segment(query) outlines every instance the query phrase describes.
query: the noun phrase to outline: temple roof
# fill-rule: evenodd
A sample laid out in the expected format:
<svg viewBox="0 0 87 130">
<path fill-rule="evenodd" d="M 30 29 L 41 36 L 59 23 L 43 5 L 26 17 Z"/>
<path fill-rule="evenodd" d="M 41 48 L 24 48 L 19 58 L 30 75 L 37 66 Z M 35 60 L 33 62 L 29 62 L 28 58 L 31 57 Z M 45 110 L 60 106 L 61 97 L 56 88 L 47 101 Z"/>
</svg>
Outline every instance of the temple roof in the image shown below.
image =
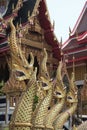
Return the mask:
<svg viewBox="0 0 87 130">
<path fill-rule="evenodd" d="M 75 56 L 75 62 L 80 63 L 85 63 L 85 60 L 87 60 L 87 21 L 86 23 L 87 19 L 87 1 L 86 1 L 84 6 L 81 12 L 79 17 L 78 18 L 76 23 L 73 29 L 70 33 L 70 36 L 69 37 L 65 42 L 62 47 L 62 48 L 64 52 L 64 54 L 68 55 L 68 62 L 71 63 L 73 62 L 73 56 Z"/>
<path fill-rule="evenodd" d="M 87 17 L 87 1 L 86 1 L 84 6 L 79 16 L 75 25 L 73 29 L 70 33 L 70 35 L 68 39 L 64 42 L 63 47 L 64 50 L 68 48 L 69 44 L 71 44 L 72 41 L 72 44 L 75 39 L 77 42 L 78 43 L 84 43 L 84 40 L 87 41 L 87 23 L 86 25 Z"/>
<path fill-rule="evenodd" d="M 30 16 L 31 15 L 35 6 L 37 0 L 31 0 L 33 1 L 29 0 L 24 0 L 23 5 L 20 9 L 19 11 L 18 9 L 18 15 L 15 19 L 14 21 L 16 22 L 20 22 L 20 18 L 21 19 L 21 23 L 23 23 L 27 22 L 28 18 L 28 10 L 30 12 Z M 4 15 L 4 19 L 5 19 L 11 16 L 12 14 L 12 7 L 14 4 L 14 9 L 16 7 L 18 0 L 13 1 L 15 0 L 10 0 L 9 5 L 8 3 L 8 8 L 6 14 Z"/>
<path fill-rule="evenodd" d="M 54 33 L 54 31 L 52 25 L 50 21 L 48 12 L 46 2 L 45 0 L 23 0 L 23 5 L 19 8 L 18 8 L 16 12 L 17 14 L 16 13 L 17 17 L 16 15 L 14 21 L 15 24 L 21 21 L 22 24 L 24 24 L 28 22 L 28 13 L 30 13 L 30 16 L 36 15 L 34 14 L 38 12 L 36 11 L 39 11 L 38 17 L 40 24 L 40 25 L 43 29 L 44 31 L 44 35 L 45 39 L 49 45 L 51 45 L 53 50 L 53 54 L 55 58 L 60 59 L 60 54 L 59 43 Z M 15 10 L 16 6 L 17 8 L 18 0 L 9 0 L 8 8 L 4 16 L 3 15 L 3 19 L 7 20 L 14 15 L 12 11 L 13 9 L 13 5 Z M 2 43 L 0 43 L 1 44 L 5 45 L 6 48 L 6 45 L 7 44 L 3 44 L 3 41 Z M 8 51 L 8 46 L 7 49 Z M 1 49 L 0 52 L 1 54 Z M 7 39 L 6 40 L 7 42 Z M 5 40 L 4 42 L 5 43 Z M 6 49 L 5 50 L 6 52 Z"/>
</svg>

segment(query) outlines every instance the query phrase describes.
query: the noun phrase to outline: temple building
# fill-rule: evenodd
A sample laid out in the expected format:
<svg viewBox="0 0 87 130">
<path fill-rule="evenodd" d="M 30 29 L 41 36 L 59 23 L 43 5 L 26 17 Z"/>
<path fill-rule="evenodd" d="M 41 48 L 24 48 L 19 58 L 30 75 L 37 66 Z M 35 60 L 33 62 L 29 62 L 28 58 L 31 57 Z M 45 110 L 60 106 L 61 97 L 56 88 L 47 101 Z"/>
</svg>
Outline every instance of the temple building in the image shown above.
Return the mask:
<svg viewBox="0 0 87 130">
<path fill-rule="evenodd" d="M 63 45 L 62 48 L 65 56 L 65 60 L 66 59 L 68 60 L 67 67 L 69 75 L 71 75 L 71 72 L 74 71 L 75 73 L 75 80 L 77 85 L 80 90 L 81 88 L 81 96 L 79 92 L 79 98 L 82 98 L 78 100 L 80 100 L 80 106 L 78 107 L 80 110 L 80 114 L 81 112 L 83 116 L 84 115 L 87 114 L 87 87 L 86 83 L 85 83 L 87 79 L 85 78 L 87 73 L 87 23 L 86 25 L 87 17 L 87 0 L 82 10 L 72 31 L 71 30 L 69 27 L 69 37 Z"/>
<path fill-rule="evenodd" d="M 0 3 L 0 81 L 2 81 L 2 79 L 5 83 L 8 80 L 9 76 L 9 72 L 8 65 L 6 59 L 10 54 L 10 51 L 8 42 L 8 38 L 10 30 L 10 29 L 8 24 L 11 18 L 14 18 L 14 23 L 16 27 L 18 35 L 19 35 L 19 39 L 21 39 L 21 47 L 24 52 L 26 57 L 28 61 L 30 60 L 30 56 L 29 53 L 32 52 L 33 52 L 34 58 L 35 61 L 34 66 L 37 66 L 39 71 L 39 69 L 41 58 L 41 53 L 44 47 L 46 49 L 48 53 L 48 61 L 47 65 L 51 75 L 52 75 L 52 70 L 54 70 L 57 66 L 58 62 L 61 58 L 60 54 L 59 43 L 54 33 L 54 25 L 52 25 L 50 18 L 49 13 L 46 2 L 45 0 L 35 0 L 31 1 L 27 0 L 1 0 Z"/>
<path fill-rule="evenodd" d="M 47 6 L 46 0 L 0 0 L 0 95 L 1 93 L 0 100 L 0 124 L 4 124 L 9 125 L 9 130 L 14 129 L 46 129 L 59 129 L 70 130 L 74 124 L 79 125 L 78 121 L 75 122 L 76 119 L 75 116 L 86 115 L 87 113 L 87 98 L 86 100 L 87 95 L 86 91 L 87 87 L 87 74 L 86 76 L 87 70 L 87 58 L 86 54 L 87 48 L 86 49 L 87 33 L 87 28 L 86 24 L 87 18 L 87 1 L 77 21 L 73 31 L 70 30 L 69 39 L 62 45 L 58 41 L 54 32 L 54 23 L 51 23 L 49 12 Z M 75 81 L 78 87 L 78 90 L 74 84 L 73 75 L 72 78 L 71 85 L 70 83 L 69 76 L 71 76 L 72 71 L 75 72 Z M 34 102 L 36 95 L 38 99 L 39 97 L 37 104 Z M 57 123 L 61 124 L 60 128 L 55 128 Z M 40 69 L 42 69 L 42 74 L 40 77 Z M 45 66 L 41 61 L 45 62 Z M 52 121 L 50 125 L 48 125 L 50 121 Z M 47 119 L 45 116 L 48 116 L 48 121 Z M 77 107 L 78 109 L 77 113 L 76 113 Z M 50 117 L 54 119 L 50 120 Z M 32 58 L 34 55 L 34 59 Z M 74 121 L 71 119 L 75 119 Z M 68 62 L 65 61 L 68 60 Z M 58 121 L 57 117 L 58 115 Z"/>
<path fill-rule="evenodd" d="M 5 87 L 3 88 L 3 92 L 6 93 L 7 97 L 7 101 L 6 100 L 5 97 L 1 97 L 0 99 L 0 103 L 5 103 L 7 102 L 8 103 L 6 110 L 7 112 L 6 118 L 4 114 L 3 120 L 6 120 L 8 123 L 9 104 L 12 108 L 15 105 L 14 102 L 17 102 L 19 96 L 22 91 L 24 91 L 23 84 L 21 86 L 18 81 L 15 81 L 14 76 L 15 78 L 14 74 L 12 75 L 10 75 L 9 63 L 11 60 L 10 56 L 9 37 L 11 29 L 10 30 L 9 23 L 12 18 L 17 31 L 18 40 L 18 44 L 21 44 L 21 48 L 24 54 L 28 61 L 29 63 L 30 61 L 30 52 L 32 52 L 34 56 L 34 67 L 37 67 L 39 74 L 39 67 L 41 62 L 42 52 L 45 47 L 46 49 L 48 54 L 48 58 L 47 65 L 50 75 L 53 76 L 56 69 L 61 58 L 59 43 L 54 33 L 54 24 L 52 23 L 51 22 L 47 5 L 45 0 L 0 0 L 0 87 L 2 87 L 5 83 Z M 0 89 L 0 94 L 2 94 L 1 91 Z M 1 118 L 0 120 L 2 120 L 2 116 Z M 9 82 L 6 81 L 10 80 L 9 81 Z M 11 76 L 11 80 L 10 78 Z"/>
</svg>

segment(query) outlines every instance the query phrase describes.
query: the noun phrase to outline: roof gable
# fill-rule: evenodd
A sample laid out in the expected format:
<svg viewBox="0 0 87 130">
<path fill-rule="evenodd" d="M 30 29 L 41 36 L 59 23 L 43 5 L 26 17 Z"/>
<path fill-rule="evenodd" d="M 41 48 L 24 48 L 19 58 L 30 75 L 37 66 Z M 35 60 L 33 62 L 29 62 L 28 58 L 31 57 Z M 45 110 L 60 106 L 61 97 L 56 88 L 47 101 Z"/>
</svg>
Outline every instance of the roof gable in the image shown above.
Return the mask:
<svg viewBox="0 0 87 130">
<path fill-rule="evenodd" d="M 69 46 L 68 43 L 69 45 L 72 41 L 72 45 L 75 39 L 77 42 L 81 41 L 81 43 L 83 39 L 84 40 L 87 36 L 87 1 L 86 1 L 84 6 L 79 16 L 75 25 L 73 29 L 70 33 L 70 35 L 68 39 L 63 43 L 62 49 L 64 49 L 68 47 Z"/>
<path fill-rule="evenodd" d="M 74 35 L 76 32 L 80 33 L 87 30 L 87 25 L 86 27 L 87 23 L 86 25 L 87 17 L 87 0 L 80 14 L 74 27 L 71 33 L 71 35 Z"/>
<path fill-rule="evenodd" d="M 46 2 L 46 0 L 21 0 L 22 1 L 23 1 L 22 5 L 20 4 L 20 0 L 14 0 L 9 0 L 8 8 L 6 13 L 3 17 L 3 18 L 5 21 L 7 20 L 8 22 L 11 17 L 14 17 L 14 21 L 13 21 L 16 27 L 17 23 L 20 23 L 21 22 L 23 26 L 21 27 L 25 27 L 24 26 L 28 28 L 30 26 L 31 26 L 33 25 L 30 25 L 29 20 L 29 15 L 31 20 L 33 19 L 33 21 L 37 18 L 39 22 L 40 26 L 43 30 L 43 34 L 41 35 L 44 35 L 44 38 L 47 43 L 48 44 L 53 47 L 52 48 L 53 56 L 59 60 L 61 59 L 61 55 L 59 45 L 59 43 L 54 33 L 54 27 L 51 23 L 49 13 Z M 10 29 L 9 27 L 9 25 L 8 28 L 7 27 L 6 31 L 8 34 Z M 19 7 L 21 8 L 16 8 Z M 8 51 L 7 49 L 6 51 Z M 3 48 L 2 49 L 3 51 Z"/>
</svg>

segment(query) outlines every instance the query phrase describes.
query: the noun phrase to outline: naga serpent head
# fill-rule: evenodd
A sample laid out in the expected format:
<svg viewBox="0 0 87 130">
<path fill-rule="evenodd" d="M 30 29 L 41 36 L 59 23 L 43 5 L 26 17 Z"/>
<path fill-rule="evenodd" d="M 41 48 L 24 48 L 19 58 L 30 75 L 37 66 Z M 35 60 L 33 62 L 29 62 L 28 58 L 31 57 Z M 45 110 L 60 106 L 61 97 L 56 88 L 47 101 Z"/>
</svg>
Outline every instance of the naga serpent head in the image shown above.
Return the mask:
<svg viewBox="0 0 87 130">
<path fill-rule="evenodd" d="M 38 83 L 37 96 L 41 99 L 42 99 L 46 96 L 46 92 L 51 88 L 53 84 L 52 81 L 47 79 L 43 77 L 40 77 L 40 81 L 39 79 Z"/>
<path fill-rule="evenodd" d="M 24 56 L 25 59 L 23 60 L 19 60 L 19 61 L 18 65 L 17 63 L 15 64 L 13 64 L 13 68 L 16 73 L 16 79 L 20 81 L 30 79 L 31 76 L 33 72 L 33 70 L 34 58 L 32 53 L 30 53 L 31 61 L 29 64 L 27 60 Z"/>
<path fill-rule="evenodd" d="M 41 85 L 43 90 L 47 90 L 51 88 L 52 86 L 52 82 L 49 75 L 47 67 L 47 59 L 48 57 L 46 49 L 44 47 L 43 51 L 42 62 L 41 61 L 40 72 L 40 76 L 39 81 L 40 79 Z"/>
<path fill-rule="evenodd" d="M 67 102 L 69 103 L 73 103 L 78 102 L 77 96 L 77 92 L 76 92 L 72 90 L 70 90 L 67 95 Z"/>
<path fill-rule="evenodd" d="M 43 77 L 40 77 L 42 86 L 43 91 L 44 90 L 49 90 L 52 86 L 53 83 L 51 79 Z"/>
<path fill-rule="evenodd" d="M 55 97 L 60 99 L 65 97 L 66 93 L 66 87 L 62 86 L 61 87 L 61 83 L 60 85 L 56 84 L 54 92 L 54 95 Z"/>
<path fill-rule="evenodd" d="M 67 102 L 69 103 L 73 103 L 78 102 L 77 92 L 78 92 L 76 87 L 74 78 L 74 74 L 73 72 L 71 77 L 70 84 L 70 89 L 67 95 Z"/>
<path fill-rule="evenodd" d="M 63 82 L 62 73 L 61 74 L 63 64 L 62 61 L 60 61 L 57 69 L 56 80 L 55 78 L 56 81 L 54 91 L 54 96 L 57 98 L 61 98 L 65 97 L 66 93 L 66 87 L 65 87 Z"/>
<path fill-rule="evenodd" d="M 11 30 L 9 43 L 10 47 L 11 55 L 12 62 L 11 63 L 12 69 L 16 74 L 16 76 L 17 80 L 21 80 L 19 81 L 23 80 L 30 79 L 31 75 L 33 71 L 34 58 L 32 53 L 30 53 L 31 60 L 29 64 L 25 56 L 26 55 L 24 55 L 20 45 L 18 43 L 16 33 L 16 29 L 14 24 L 13 23 L 13 18 L 11 18 L 9 22 L 9 23 Z"/>
</svg>

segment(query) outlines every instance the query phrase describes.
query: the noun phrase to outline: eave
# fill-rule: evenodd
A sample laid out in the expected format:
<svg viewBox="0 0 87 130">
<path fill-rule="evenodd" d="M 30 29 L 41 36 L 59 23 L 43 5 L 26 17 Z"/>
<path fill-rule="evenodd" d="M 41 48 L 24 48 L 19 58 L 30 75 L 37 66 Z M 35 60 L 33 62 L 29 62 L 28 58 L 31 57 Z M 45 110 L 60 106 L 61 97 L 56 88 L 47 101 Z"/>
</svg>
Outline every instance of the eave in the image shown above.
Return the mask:
<svg viewBox="0 0 87 130">
<path fill-rule="evenodd" d="M 87 31 L 86 31 L 84 32 L 83 32 L 79 34 L 79 32 L 76 36 L 76 34 L 72 36 L 70 36 L 66 42 L 62 45 L 62 49 L 64 49 L 71 41 L 76 40 L 77 44 L 85 44 L 83 43 L 87 42 Z"/>
<path fill-rule="evenodd" d="M 66 47 L 67 45 L 68 47 L 68 44 L 72 41 L 76 39 L 78 44 L 83 43 L 86 41 L 87 35 L 87 31 L 85 30 L 78 32 L 78 28 L 81 23 L 82 20 L 86 11 L 87 11 L 87 1 L 86 1 L 84 6 L 79 16 L 75 25 L 73 29 L 70 33 L 70 35 L 68 39 L 63 43 L 62 49 Z"/>
<path fill-rule="evenodd" d="M 44 29 L 44 36 L 48 44 L 52 46 L 53 50 L 54 57 L 55 57 L 60 60 L 61 58 L 60 52 L 59 43 L 57 40 L 55 35 L 54 32 L 53 28 L 49 19 L 49 16 L 46 15 L 47 10 L 45 0 L 44 0 L 40 2 L 39 11 L 39 17 L 38 15 L 41 27 Z"/>
<path fill-rule="evenodd" d="M 77 62 L 87 60 L 87 56 L 83 56 L 85 57 L 80 57 L 75 59 L 74 62 L 76 63 Z M 68 60 L 68 63 L 72 63 L 73 62 L 73 58 L 72 60 Z M 80 62 L 80 63 L 81 63 L 82 62 Z"/>
<path fill-rule="evenodd" d="M 68 56 L 68 64 L 72 63 L 73 61 L 73 55 L 75 57 L 74 61 L 76 64 L 80 63 L 78 64 L 85 63 L 87 60 L 87 47 L 86 46 L 78 49 L 73 49 L 72 51 L 70 50 L 64 52 L 65 56 Z"/>
<path fill-rule="evenodd" d="M 74 35 L 76 33 L 77 29 L 77 28 L 79 25 L 85 12 L 87 8 L 87 1 L 86 1 L 84 6 L 80 14 L 74 27 L 71 33 L 71 35 Z"/>
</svg>

